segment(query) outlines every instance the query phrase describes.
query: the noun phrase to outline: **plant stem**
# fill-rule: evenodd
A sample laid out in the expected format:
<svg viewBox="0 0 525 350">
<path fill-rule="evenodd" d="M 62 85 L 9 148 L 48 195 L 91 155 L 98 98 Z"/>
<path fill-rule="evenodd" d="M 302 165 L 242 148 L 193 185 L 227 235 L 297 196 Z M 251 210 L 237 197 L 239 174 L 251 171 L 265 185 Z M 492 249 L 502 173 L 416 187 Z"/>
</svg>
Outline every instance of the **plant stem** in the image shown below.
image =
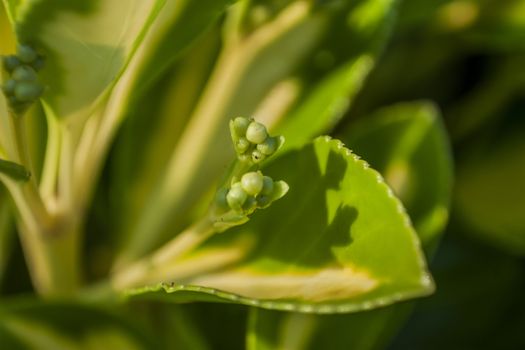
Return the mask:
<svg viewBox="0 0 525 350">
<path fill-rule="evenodd" d="M 161 270 L 168 264 L 175 261 L 190 252 L 196 247 L 213 235 L 216 231 L 213 226 L 212 220 L 207 215 L 206 218 L 196 223 L 181 233 L 150 256 L 144 258 L 115 274 L 112 279 L 112 284 L 115 290 L 120 290 L 138 286 L 142 284 L 156 282 L 151 280 L 152 272 Z"/>
<path fill-rule="evenodd" d="M 0 175 L 0 180 L 4 183 L 11 195 L 19 215 L 17 221 L 23 247 L 33 284 L 38 293 L 47 297 L 70 295 L 77 289 L 80 279 L 80 263 L 79 259 L 80 247 L 80 221 L 73 216 L 60 215 L 50 216 L 45 211 L 39 195 L 31 182 L 20 183 Z"/>
</svg>

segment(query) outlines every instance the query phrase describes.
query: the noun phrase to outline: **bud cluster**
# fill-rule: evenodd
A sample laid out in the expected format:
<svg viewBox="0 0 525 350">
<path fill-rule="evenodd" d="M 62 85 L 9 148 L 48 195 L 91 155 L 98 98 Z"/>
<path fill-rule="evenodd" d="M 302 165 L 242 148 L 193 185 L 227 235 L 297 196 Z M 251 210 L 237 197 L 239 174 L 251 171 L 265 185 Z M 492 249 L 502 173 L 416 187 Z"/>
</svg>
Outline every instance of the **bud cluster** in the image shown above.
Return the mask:
<svg viewBox="0 0 525 350">
<path fill-rule="evenodd" d="M 3 68 L 8 75 L 8 77 L 2 87 L 2 89 L 7 98 L 10 108 L 18 113 L 22 112 L 28 108 L 33 102 L 41 96 L 44 90 L 42 85 L 38 81 L 37 72 L 44 66 L 44 58 L 29 46 L 20 44 L 17 48 L 17 54 L 2 57 Z"/>
<path fill-rule="evenodd" d="M 282 137 L 270 137 L 266 128 L 263 124 L 257 122 L 250 118 L 238 117 L 230 122 L 230 129 L 235 149 L 239 159 L 244 162 L 250 162 L 254 164 L 258 164 L 276 152 L 281 146 L 284 141 Z"/>
<path fill-rule="evenodd" d="M 274 182 L 270 177 L 264 175 L 259 171 L 245 173 L 240 180 L 232 183 L 229 189 L 225 188 L 217 192 L 216 204 L 225 210 L 231 210 L 245 215 L 249 215 L 257 209 L 267 208 L 271 203 L 285 195 L 288 190 L 288 185 L 282 181 L 278 181 Z"/>
</svg>

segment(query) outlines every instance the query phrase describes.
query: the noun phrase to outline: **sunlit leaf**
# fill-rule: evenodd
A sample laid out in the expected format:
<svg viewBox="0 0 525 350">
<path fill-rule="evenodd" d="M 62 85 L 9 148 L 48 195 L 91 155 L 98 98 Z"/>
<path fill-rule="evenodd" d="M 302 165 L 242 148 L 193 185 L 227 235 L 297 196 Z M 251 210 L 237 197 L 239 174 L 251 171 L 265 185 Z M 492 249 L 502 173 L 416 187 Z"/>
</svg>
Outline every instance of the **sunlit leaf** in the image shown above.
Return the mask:
<svg viewBox="0 0 525 350">
<path fill-rule="evenodd" d="M 132 295 L 176 300 L 191 298 L 198 292 L 210 293 L 209 300 L 222 299 L 266 308 L 325 313 L 350 312 L 391 304 L 397 301 L 428 294 L 434 289 L 427 271 L 418 240 L 401 205 L 378 174 L 346 149 L 338 141 L 323 137 L 299 150 L 289 152 L 271 164 L 265 171 L 274 178 L 286 180 L 290 186 L 290 193 L 267 209 L 256 214 L 250 222 L 237 229 L 218 235 L 185 259 L 165 268 L 173 282 L 130 291 Z"/>
<path fill-rule="evenodd" d="M 448 141 L 439 119 L 439 113 L 432 104 L 420 102 L 395 105 L 382 109 L 373 115 L 351 124 L 342 134 L 342 138 L 352 150 L 361 155 L 376 169 L 380 171 L 406 207 L 426 251 L 433 251 L 447 221 L 448 204 L 451 190 L 451 163 Z M 412 305 L 403 304 L 350 315 L 337 315 L 317 316 L 252 309 L 250 325 L 247 341 L 250 349 L 316 349 L 327 343 L 334 349 L 381 349 L 387 343 L 400 327 L 412 309 Z"/>
<path fill-rule="evenodd" d="M 32 45 L 46 56 L 46 67 L 43 71 L 42 81 L 47 85 L 44 99 L 58 117 L 67 117 L 88 112 L 96 99 L 100 97 L 104 90 L 113 84 L 133 55 L 151 23 L 163 5 L 164 0 L 134 0 L 126 1 L 112 0 L 78 1 L 60 0 L 24 1 L 6 0 L 8 10 L 20 42 Z"/>
</svg>

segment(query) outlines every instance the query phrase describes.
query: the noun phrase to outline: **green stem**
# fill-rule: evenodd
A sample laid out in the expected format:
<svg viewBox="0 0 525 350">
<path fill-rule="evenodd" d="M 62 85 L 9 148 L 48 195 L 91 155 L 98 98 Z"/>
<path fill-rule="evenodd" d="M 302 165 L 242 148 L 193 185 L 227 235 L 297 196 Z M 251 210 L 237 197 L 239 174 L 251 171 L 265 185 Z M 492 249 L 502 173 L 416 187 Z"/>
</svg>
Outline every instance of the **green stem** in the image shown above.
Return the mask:
<svg viewBox="0 0 525 350">
<path fill-rule="evenodd" d="M 21 222 L 19 222 L 19 229 L 26 259 L 28 263 L 33 284 L 38 293 L 42 296 L 52 298 L 70 296 L 77 291 L 80 284 L 80 233 L 78 230 L 81 225 L 73 224 L 59 225 L 45 232 L 27 227 Z"/>
<path fill-rule="evenodd" d="M 79 259 L 80 251 L 80 221 L 71 215 L 55 216 L 51 217 L 47 214 L 39 196 L 31 182 L 22 183 L 14 181 L 4 176 L 0 176 L 0 180 L 4 183 L 14 201 L 18 216 L 18 226 L 24 251 L 30 272 L 33 284 L 38 293 L 45 296 L 60 296 L 72 294 L 78 288 L 80 277 Z"/>
<path fill-rule="evenodd" d="M 207 217 L 196 223 L 178 235 L 177 236 L 151 255 L 142 259 L 126 268 L 120 271 L 116 272 L 112 279 L 112 285 L 115 290 L 122 290 L 133 287 L 139 286 L 143 284 L 152 283 L 157 281 L 152 280 L 152 276 L 157 272 L 164 269 L 166 265 L 177 260 L 190 252 L 199 245 L 213 235 L 216 231 L 213 226 L 213 222 Z"/>
</svg>

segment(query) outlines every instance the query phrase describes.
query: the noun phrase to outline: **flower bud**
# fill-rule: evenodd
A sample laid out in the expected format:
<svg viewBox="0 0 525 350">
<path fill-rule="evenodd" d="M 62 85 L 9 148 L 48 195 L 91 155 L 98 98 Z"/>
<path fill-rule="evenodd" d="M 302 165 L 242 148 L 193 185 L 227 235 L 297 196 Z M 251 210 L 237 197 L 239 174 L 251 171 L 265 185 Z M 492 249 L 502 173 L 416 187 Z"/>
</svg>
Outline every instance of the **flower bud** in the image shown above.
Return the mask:
<svg viewBox="0 0 525 350">
<path fill-rule="evenodd" d="M 252 153 L 252 158 L 251 156 L 253 163 L 255 163 L 256 164 L 261 162 L 267 157 L 259 151 L 258 150 L 254 150 Z"/>
<path fill-rule="evenodd" d="M 250 215 L 257 207 L 257 202 L 255 198 L 256 197 L 248 197 L 244 204 L 243 204 L 242 208 L 246 215 Z"/>
<path fill-rule="evenodd" d="M 254 121 L 249 124 L 249 125 L 246 131 L 246 138 L 251 142 L 257 144 L 259 144 L 265 141 L 268 136 L 268 134 L 266 128 L 263 124 Z"/>
<path fill-rule="evenodd" d="M 256 197 L 257 204 L 259 208 L 266 208 L 271 204 L 271 200 L 270 196 L 264 195 L 260 195 Z"/>
<path fill-rule="evenodd" d="M 242 117 L 238 117 L 234 119 L 233 124 L 234 130 L 237 136 L 240 137 L 244 137 L 251 122 L 249 119 Z"/>
<path fill-rule="evenodd" d="M 234 209 L 235 210 L 241 210 L 242 207 L 244 203 L 248 197 L 247 193 L 242 189 L 239 183 L 235 183 L 229 191 L 226 197 L 227 202 L 230 208 Z"/>
<path fill-rule="evenodd" d="M 246 152 L 251 145 L 249 141 L 245 138 L 241 136 L 237 142 L 237 150 L 241 153 L 242 153 Z"/>
<path fill-rule="evenodd" d="M 248 172 L 242 176 L 241 181 L 241 185 L 244 191 L 250 195 L 255 196 L 260 193 L 263 187 L 263 175 L 259 172 Z"/>
<path fill-rule="evenodd" d="M 22 81 L 33 81 L 37 80 L 37 75 L 33 68 L 30 67 L 25 65 L 22 65 L 13 70 L 12 77 L 12 78 L 17 81 L 21 82 Z"/>
<path fill-rule="evenodd" d="M 38 54 L 37 53 L 34 49 L 27 45 L 19 44 L 17 47 L 17 54 L 20 60 L 21 61 L 25 63 L 29 64 L 36 60 L 38 58 Z"/>
<path fill-rule="evenodd" d="M 9 79 L 3 84 L 2 89 L 7 96 L 12 96 L 14 93 L 16 85 L 16 81 L 12 79 Z"/>
<path fill-rule="evenodd" d="M 263 179 L 263 186 L 260 192 L 261 195 L 271 196 L 274 190 L 274 183 L 273 179 L 268 176 L 264 176 Z"/>
<path fill-rule="evenodd" d="M 273 154 L 277 149 L 278 143 L 275 137 L 269 137 L 261 143 L 257 145 L 257 150 L 258 150 L 263 154 L 268 156 Z"/>
<path fill-rule="evenodd" d="M 14 91 L 14 95 L 16 99 L 20 102 L 28 102 L 32 101 L 36 99 L 41 95 L 43 91 L 42 86 L 37 83 L 31 82 L 27 82 L 23 81 L 18 83 L 17 83 Z"/>
<path fill-rule="evenodd" d="M 17 56 L 11 55 L 9 56 L 7 56 L 3 57 L 3 64 L 4 68 L 7 72 L 11 72 L 16 68 L 21 65 L 21 63 Z"/>
</svg>

